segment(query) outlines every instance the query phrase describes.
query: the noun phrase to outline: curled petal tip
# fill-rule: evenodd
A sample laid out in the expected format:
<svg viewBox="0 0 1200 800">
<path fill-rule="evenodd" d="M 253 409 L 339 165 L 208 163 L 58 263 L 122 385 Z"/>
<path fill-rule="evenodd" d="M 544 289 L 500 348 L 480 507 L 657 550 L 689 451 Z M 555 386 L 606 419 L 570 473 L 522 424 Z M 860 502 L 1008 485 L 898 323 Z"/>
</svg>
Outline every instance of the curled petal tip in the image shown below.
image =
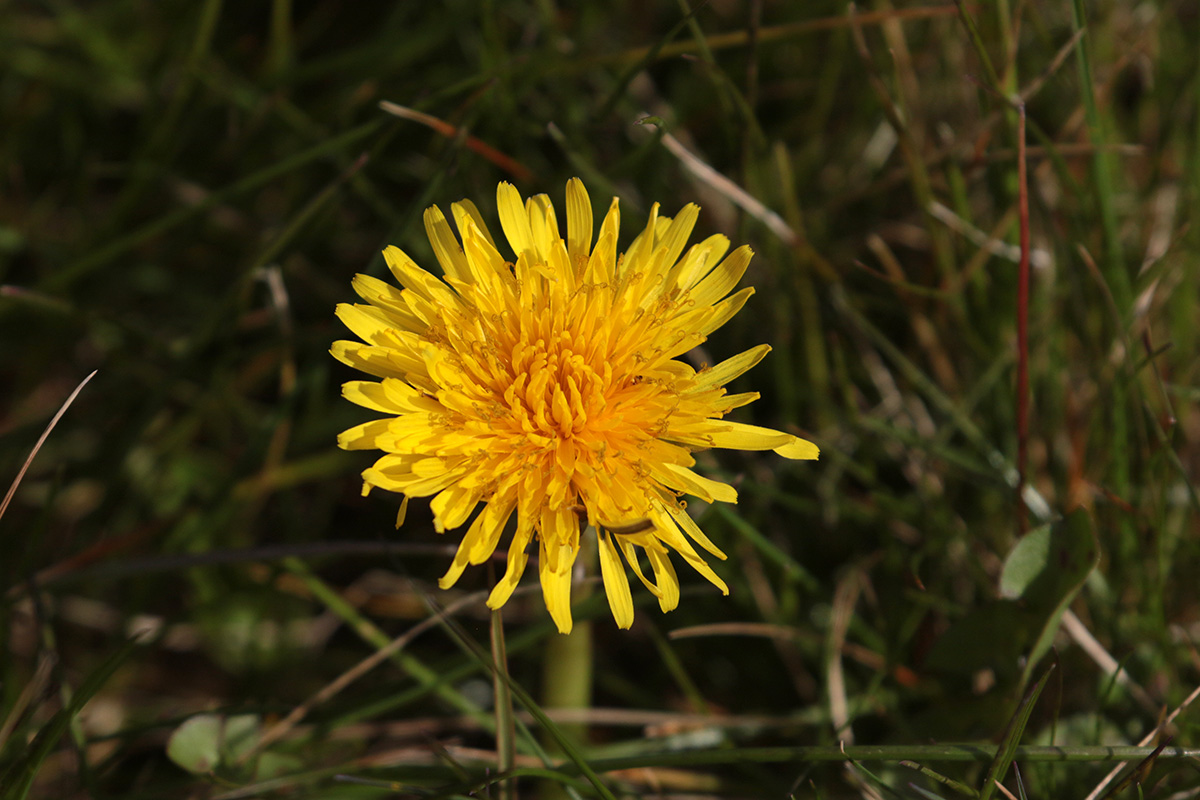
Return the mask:
<svg viewBox="0 0 1200 800">
<path fill-rule="evenodd" d="M 792 441 L 782 446 L 774 448 L 774 452 L 786 458 L 796 460 L 815 460 L 819 458 L 820 451 L 817 445 L 807 440 L 801 439 L 797 437 Z"/>
</svg>

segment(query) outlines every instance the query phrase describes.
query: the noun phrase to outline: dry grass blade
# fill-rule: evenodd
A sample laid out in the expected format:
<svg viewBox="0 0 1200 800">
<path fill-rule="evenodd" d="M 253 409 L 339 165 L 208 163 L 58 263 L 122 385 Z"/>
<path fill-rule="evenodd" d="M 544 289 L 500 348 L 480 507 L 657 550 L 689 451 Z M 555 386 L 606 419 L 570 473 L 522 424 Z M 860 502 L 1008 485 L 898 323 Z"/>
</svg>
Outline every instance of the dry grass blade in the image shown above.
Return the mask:
<svg viewBox="0 0 1200 800">
<path fill-rule="evenodd" d="M 0 518 L 2 518 L 29 467 L 51 432 L 84 387 L 95 375 L 95 370 L 80 382 L 60 407 L 35 444 L 19 472 L 12 482 L 6 495 L 0 505 Z"/>
<path fill-rule="evenodd" d="M 1181 704 L 1165 717 L 1161 725 L 1156 727 L 1139 742 L 1139 746 L 1147 746 L 1163 730 L 1173 723 L 1180 713 L 1191 705 L 1200 695 L 1200 687 L 1196 687 Z M 1087 796 L 1084 800 L 1096 800 L 1127 765 L 1128 761 L 1123 761 L 1115 766 L 1097 785 Z M 1160 747 L 1155 750 L 1156 757 L 1164 749 Z"/>
<path fill-rule="evenodd" d="M 921 7 L 870 11 L 858 14 L 856 22 L 852 23 L 843 16 L 824 17 L 795 23 L 742 30 L 706 36 L 702 45 L 711 51 L 750 45 L 753 40 L 762 43 L 781 41 L 801 35 L 841 29 L 851 24 L 868 25 L 879 25 L 894 20 L 906 22 L 946 17 L 957 13 L 953 5 L 931 5 Z M 644 59 L 652 52 L 650 47 L 643 47 L 595 59 L 592 63 L 633 63 Z M 667 44 L 661 47 L 655 55 L 658 60 L 696 51 L 701 45 L 694 41 L 682 41 Z"/>
<path fill-rule="evenodd" d="M 663 132 L 662 143 L 694 176 L 720 193 L 753 217 L 763 223 L 766 227 L 789 247 L 796 246 L 800 240 L 795 231 L 785 222 L 781 216 L 688 150 L 685 146 L 669 133 Z"/>
<path fill-rule="evenodd" d="M 518 161 L 475 137 L 468 134 L 463 141 L 466 147 L 512 175 L 515 179 L 525 182 L 533 180 L 533 172 Z M 454 138 L 464 133 L 461 129 L 431 115 L 388 101 L 380 101 L 379 108 L 389 114 L 425 125 L 440 134 L 448 138 Z"/>
</svg>

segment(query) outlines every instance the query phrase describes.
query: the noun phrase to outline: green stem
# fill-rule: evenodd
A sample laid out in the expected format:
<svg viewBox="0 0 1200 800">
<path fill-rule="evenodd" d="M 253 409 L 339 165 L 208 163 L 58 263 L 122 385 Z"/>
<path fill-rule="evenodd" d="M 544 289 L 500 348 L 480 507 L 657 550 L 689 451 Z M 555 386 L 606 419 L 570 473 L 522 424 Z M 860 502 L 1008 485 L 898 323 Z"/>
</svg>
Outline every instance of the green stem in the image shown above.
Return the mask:
<svg viewBox="0 0 1200 800">
<path fill-rule="evenodd" d="M 589 709 L 592 703 L 593 667 L 593 649 L 592 624 L 590 620 L 575 621 L 571 633 L 564 635 L 554 635 L 548 641 L 543 657 L 543 708 Z M 579 561 L 586 573 L 593 573 L 599 568 L 595 529 L 589 526 L 582 534 Z M 592 583 L 586 582 L 573 587 L 573 606 L 577 607 L 592 594 Z M 561 729 L 577 743 L 586 742 L 586 727 L 582 725 L 561 725 Z"/>
<path fill-rule="evenodd" d="M 918 762 L 968 762 L 991 763 L 995 758 L 999 746 L 991 744 L 948 743 L 928 745 L 884 745 L 738 748 L 656 753 L 619 758 L 593 759 L 587 763 L 596 773 L 644 767 L 685 767 L 707 765 L 749 763 L 820 762 L 868 761 L 875 762 L 896 762 L 907 760 Z M 1105 763 L 1140 760 L 1154 753 L 1157 748 L 1133 746 L 1019 746 L 1012 752 L 1015 761 L 1046 763 Z M 1158 758 L 1181 758 L 1194 759 L 1200 757 L 1200 748 L 1166 747 L 1158 753 Z M 564 764 L 560 769 L 572 774 L 576 769 L 572 764 Z"/>
<path fill-rule="evenodd" d="M 593 646 L 592 625 L 590 621 L 575 621 L 571 632 L 565 635 L 551 634 L 543 654 L 542 707 L 546 709 L 587 709 L 592 705 L 593 671 Z M 595 530 L 589 526 L 581 535 L 581 548 L 578 558 L 587 573 L 596 572 L 598 559 Z M 585 723 L 559 725 L 560 732 L 575 745 L 586 744 L 587 730 Z M 547 800 L 564 796 L 562 786 L 556 783 L 542 783 L 540 796 Z M 591 594 L 591 583 L 573 586 L 573 603 L 576 607 Z M 558 753 L 557 744 L 547 735 L 544 744 L 549 752 Z"/>
</svg>

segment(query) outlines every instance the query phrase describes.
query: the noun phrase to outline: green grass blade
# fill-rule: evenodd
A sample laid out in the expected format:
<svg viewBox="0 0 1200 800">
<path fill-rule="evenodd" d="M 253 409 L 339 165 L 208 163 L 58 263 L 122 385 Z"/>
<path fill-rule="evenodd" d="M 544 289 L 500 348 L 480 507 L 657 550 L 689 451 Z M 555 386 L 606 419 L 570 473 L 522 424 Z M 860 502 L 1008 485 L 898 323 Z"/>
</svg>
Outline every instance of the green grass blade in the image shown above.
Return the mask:
<svg viewBox="0 0 1200 800">
<path fill-rule="evenodd" d="M 494 609 L 491 613 L 491 652 L 495 670 L 493 681 L 494 701 L 496 720 L 496 739 L 498 767 L 503 772 L 511 772 L 515 763 L 515 720 L 513 714 L 512 694 L 506 680 L 508 676 L 506 645 L 502 613 L 502 609 Z M 514 800 L 516 796 L 515 781 L 510 780 L 500 784 L 500 800 Z"/>
<path fill-rule="evenodd" d="M 498 668 L 496 664 L 484 650 L 476 643 L 452 620 L 446 620 L 446 628 L 462 646 L 466 648 L 500 680 L 504 682 L 508 689 L 560 749 L 568 761 L 592 786 L 599 795 L 606 800 L 615 800 L 615 796 L 600 779 L 597 771 L 592 768 L 570 736 L 564 733 L 542 710 L 537 702 L 505 671 Z"/>
<path fill-rule="evenodd" d="M 986 776 L 984 784 L 979 794 L 980 800 L 988 800 L 995 792 L 1013 761 L 1018 750 L 1019 744 L 1037 700 L 1048 681 L 1053 669 L 1044 674 L 1025 696 L 1011 720 Z"/>
<path fill-rule="evenodd" d="M 195 204 L 169 213 L 99 248 L 55 272 L 43 282 L 42 288 L 48 291 L 61 291 L 79 279 L 130 251 L 139 245 L 180 225 L 197 215 L 224 202 L 264 185 L 313 161 L 339 152 L 378 131 L 387 121 L 378 119 L 359 126 L 241 179 L 222 189 L 212 192 Z"/>
<path fill-rule="evenodd" d="M 11 772 L 0 784 L 0 800 L 26 800 L 40 768 L 57 746 L 63 734 L 67 732 L 76 716 L 87 703 L 108 681 L 112 676 L 134 653 L 140 645 L 140 637 L 135 636 L 125 642 L 88 675 L 74 691 L 69 704 L 57 712 L 42 728 L 29 746 L 26 756 L 15 765 Z"/>
<path fill-rule="evenodd" d="M 927 777 L 965 797 L 974 798 L 979 797 L 979 792 L 972 787 L 935 771 L 928 767 L 912 761 L 905 760 L 900 762 L 901 766 L 906 766 L 919 772 Z M 910 788 L 920 792 L 926 791 L 910 784 Z M 935 797 L 932 793 L 928 793 L 930 797 Z"/>
</svg>

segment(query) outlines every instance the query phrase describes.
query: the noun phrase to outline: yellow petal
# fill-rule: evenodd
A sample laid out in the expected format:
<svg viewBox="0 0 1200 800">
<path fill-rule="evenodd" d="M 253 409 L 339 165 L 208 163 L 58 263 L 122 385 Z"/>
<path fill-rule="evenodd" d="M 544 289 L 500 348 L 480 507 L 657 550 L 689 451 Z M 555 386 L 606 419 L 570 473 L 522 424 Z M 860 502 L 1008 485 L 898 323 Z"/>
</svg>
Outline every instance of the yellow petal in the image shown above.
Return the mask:
<svg viewBox="0 0 1200 800">
<path fill-rule="evenodd" d="M 778 454 L 786 458 L 797 460 L 813 460 L 818 459 L 820 451 L 818 446 L 811 442 L 794 436 L 794 440 L 780 447 L 771 448 Z"/>
<path fill-rule="evenodd" d="M 630 588 L 624 566 L 616 548 L 608 534 L 601 532 L 599 536 L 599 544 L 601 571 L 605 589 L 611 611 L 619 628 L 628 629 L 632 624 L 634 612 Z"/>
<path fill-rule="evenodd" d="M 567 237 L 568 249 L 572 262 L 576 263 L 586 259 L 590 253 L 593 228 L 593 214 L 589 196 L 582 181 L 577 178 L 572 178 L 567 182 L 566 191 Z"/>
<path fill-rule="evenodd" d="M 785 433 L 762 427 L 723 420 L 706 420 L 706 421 L 689 425 L 685 428 L 668 430 L 664 437 L 673 441 L 705 447 L 745 450 L 770 450 L 790 446 L 796 437 Z"/>
<path fill-rule="evenodd" d="M 517 259 L 527 252 L 531 254 L 534 250 L 534 242 L 528 216 L 517 189 L 505 181 L 498 186 L 497 195 L 497 205 L 503 231 Z"/>
<path fill-rule="evenodd" d="M 529 197 L 526 202 L 526 208 L 535 249 L 542 261 L 548 261 L 551 253 L 560 237 L 554 212 L 553 207 L 548 196 L 544 194 Z"/>
<path fill-rule="evenodd" d="M 733 252 L 691 290 L 689 296 L 699 306 L 710 306 L 726 296 L 741 279 L 749 265 L 753 252 L 749 246 L 742 246 Z"/>
<path fill-rule="evenodd" d="M 445 574 L 439 580 L 439 587 L 444 590 L 451 588 L 461 575 L 469 561 L 469 554 L 482 534 L 483 520 L 482 514 L 477 517 L 460 543 L 452 563 Z"/>
<path fill-rule="evenodd" d="M 698 332 L 706 336 L 721 327 L 740 311 L 755 291 L 753 287 L 745 287 L 711 308 L 711 313 L 704 316 L 704 320 L 698 327 Z"/>
<path fill-rule="evenodd" d="M 383 281 L 368 275 L 358 274 L 352 280 L 352 286 L 357 294 L 369 303 L 385 312 L 393 321 L 394 326 L 411 330 L 420 330 L 423 326 L 421 320 L 413 314 L 403 296 L 403 291 Z"/>
<path fill-rule="evenodd" d="M 696 375 L 696 386 L 723 386 L 746 372 L 758 364 L 771 350 L 769 345 L 763 344 L 728 359 L 707 370 L 702 371 Z"/>
<path fill-rule="evenodd" d="M 661 610 L 668 613 L 677 606 L 679 598 L 679 585 L 677 576 L 666 550 L 660 551 L 654 548 L 648 548 L 647 553 L 655 573 L 657 585 L 660 593 L 658 597 Z"/>
<path fill-rule="evenodd" d="M 539 560 L 539 570 L 544 602 L 560 633 L 565 634 L 570 633 L 573 625 L 571 612 L 570 595 L 572 572 L 570 561 L 561 551 L 557 559 L 564 568 L 557 571 L 550 568 L 551 558 L 547 557 L 546 546 L 543 541 L 542 556 Z"/>
<path fill-rule="evenodd" d="M 502 607 L 507 601 L 519 582 L 528 561 L 528 556 L 525 550 L 532 536 L 532 526 L 523 531 L 520 526 L 508 551 L 506 573 L 492 590 L 486 602 L 487 606 L 493 610 Z"/>
<path fill-rule="evenodd" d="M 671 526 L 662 521 L 657 529 L 657 534 L 661 542 L 669 548 L 678 552 L 690 566 L 713 584 L 718 587 L 723 594 L 728 595 L 728 587 L 720 577 L 714 572 L 709 564 L 698 554 L 687 540 L 676 530 Z"/>
<path fill-rule="evenodd" d="M 475 303 L 482 309 L 498 310 L 505 289 L 515 287 L 515 281 L 503 258 L 488 235 L 472 224 L 466 223 L 463 229 L 463 245 L 467 260 L 475 281 L 483 289 L 474 296 Z"/>
<path fill-rule="evenodd" d="M 757 392 L 749 392 L 724 395 L 720 398 L 720 406 L 723 410 L 723 413 L 728 413 L 734 409 L 747 405 L 759 399 L 761 395 Z"/>
<path fill-rule="evenodd" d="M 385 378 L 382 382 L 364 381 L 351 381 L 342 385 L 342 393 L 344 398 L 360 406 L 385 413 L 396 415 L 419 411 L 428 411 L 439 410 L 438 406 L 413 387 L 401 380 L 393 378 Z"/>
<path fill-rule="evenodd" d="M 384 338 L 389 331 L 394 327 L 380 310 L 368 305 L 340 303 L 336 306 L 335 313 L 339 320 L 356 335 L 365 342 L 376 345 L 383 344 L 390 340 Z"/>
<path fill-rule="evenodd" d="M 478 490 L 465 488 L 460 485 L 452 485 L 438 494 L 429 504 L 434 515 L 435 530 L 439 533 L 456 528 L 463 524 L 470 515 L 478 501 L 479 495 Z"/>
<path fill-rule="evenodd" d="M 682 290 L 686 290 L 694 286 L 707 275 L 714 265 L 718 263 L 728 250 L 730 243 L 729 239 L 723 235 L 717 234 L 707 238 L 697 245 L 693 246 L 679 263 L 679 268 L 675 275 L 674 285 Z"/>
<path fill-rule="evenodd" d="M 737 493 L 733 486 L 706 478 L 683 466 L 671 463 L 659 464 L 651 463 L 650 468 L 651 475 L 667 487 L 676 490 L 680 490 L 709 502 L 718 501 L 732 503 L 737 503 Z"/>
<path fill-rule="evenodd" d="M 699 206 L 690 203 L 685 206 L 670 223 L 667 229 L 656 244 L 660 248 L 666 248 L 666 262 L 668 266 L 674 265 L 682 252 L 698 218 Z"/>
<path fill-rule="evenodd" d="M 722 551 L 707 537 L 688 513 L 673 503 L 664 503 L 663 506 L 674 521 L 688 536 L 708 552 L 722 560 L 727 558 L 726 554 Z"/>
<path fill-rule="evenodd" d="M 442 211 L 435 205 L 425 210 L 423 219 L 427 235 L 434 250 L 436 258 L 447 276 L 467 283 L 473 279 L 464 254 Z"/>
<path fill-rule="evenodd" d="M 391 419 L 381 419 L 360 424 L 339 434 L 337 443 L 341 449 L 348 450 L 378 449 L 378 438 L 387 433 L 391 422 Z"/>
<path fill-rule="evenodd" d="M 361 380 L 344 383 L 342 387 L 342 395 L 349 401 L 366 408 L 386 413 L 395 414 L 403 413 L 405 409 L 397 406 L 388 397 L 381 383 Z"/>
<path fill-rule="evenodd" d="M 635 574 L 643 584 L 656 598 L 661 597 L 661 593 L 658 587 L 646 577 L 642 570 L 636 554 L 636 550 L 632 542 L 628 541 L 627 537 L 617 536 L 617 543 L 625 555 L 626 559 L 635 573 Z"/>
<path fill-rule="evenodd" d="M 658 202 L 652 204 L 646 226 L 643 230 L 634 240 L 626 251 L 622 264 L 622 281 L 627 280 L 631 275 L 643 271 L 646 262 L 653 253 L 655 244 L 655 233 L 660 205 Z"/>
<path fill-rule="evenodd" d="M 616 252 L 620 218 L 618 198 L 614 198 L 600 228 L 597 243 L 590 256 L 586 273 L 590 282 L 603 286 L 608 286 L 613 283 L 616 277 Z"/>
<path fill-rule="evenodd" d="M 470 564 L 483 564 L 494 552 L 504 528 L 509 519 L 516 504 L 515 493 L 501 497 L 493 497 L 481 513 L 479 518 L 481 527 L 480 538 L 475 541 L 469 555 Z"/>
<path fill-rule="evenodd" d="M 429 300 L 433 300 L 437 292 L 439 281 L 416 264 L 405 252 L 394 246 L 387 246 L 383 252 L 385 262 L 398 282 L 407 289 Z"/>
<path fill-rule="evenodd" d="M 406 484 L 403 490 L 408 495 L 419 497 L 423 497 L 435 494 L 450 486 L 462 476 L 464 470 L 460 469 L 448 470 L 441 474 L 425 478 L 416 477 L 410 482 Z"/>
<path fill-rule="evenodd" d="M 467 224 L 469 218 L 474 226 L 485 239 L 495 250 L 495 243 L 483 218 L 475 204 L 470 199 L 464 199 L 451 205 L 452 211 L 460 236 L 465 239 Z"/>
</svg>

